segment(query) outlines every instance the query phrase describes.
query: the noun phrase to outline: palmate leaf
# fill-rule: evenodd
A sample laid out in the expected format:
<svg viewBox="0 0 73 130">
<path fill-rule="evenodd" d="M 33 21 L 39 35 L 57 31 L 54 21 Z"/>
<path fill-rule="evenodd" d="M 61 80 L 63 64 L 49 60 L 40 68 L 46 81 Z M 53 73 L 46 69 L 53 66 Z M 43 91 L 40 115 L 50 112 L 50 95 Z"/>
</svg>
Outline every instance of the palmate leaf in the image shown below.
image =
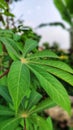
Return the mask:
<svg viewBox="0 0 73 130">
<path fill-rule="evenodd" d="M 20 118 L 10 118 L 6 120 L 5 118 L 3 121 L 0 121 L 0 130 L 12 130 L 16 129 L 20 121 Z"/>
<path fill-rule="evenodd" d="M 43 58 L 47 57 L 52 58 L 59 58 L 55 53 L 49 50 L 42 50 L 44 51 L 40 51 L 36 53 L 29 56 L 28 59 Z"/>
<path fill-rule="evenodd" d="M 23 55 L 25 57 L 27 53 L 31 51 L 38 46 L 38 45 L 37 41 L 31 39 L 27 39 L 24 46 Z"/>
<path fill-rule="evenodd" d="M 70 67 L 65 63 L 61 61 L 57 60 L 50 60 L 52 59 L 48 60 L 43 60 L 45 59 L 41 60 L 35 60 L 34 58 L 34 61 L 32 60 L 29 62 L 32 63 L 39 65 L 45 65 L 57 68 L 65 71 L 73 74 L 73 69 Z"/>
<path fill-rule="evenodd" d="M 41 66 L 35 65 L 28 65 L 29 69 L 35 74 L 37 78 L 40 82 L 41 85 L 46 92 L 51 98 L 53 101 L 64 109 L 65 109 L 69 114 L 71 110 L 70 101 L 68 95 L 62 84 L 54 77 L 50 74 L 44 71 L 45 70 L 40 67 Z"/>
<path fill-rule="evenodd" d="M 34 109 L 30 110 L 30 113 L 35 113 L 40 112 L 48 108 L 54 107 L 56 105 L 50 98 L 46 98 L 46 99 L 40 102 Z"/>
<path fill-rule="evenodd" d="M 30 74 L 28 69 L 27 66 L 20 61 L 15 61 L 17 62 L 13 62 L 13 64 L 11 66 L 10 71 L 8 75 L 8 88 L 13 101 L 14 106 L 16 111 L 17 111 L 20 104 L 23 98 L 26 94 L 27 90 L 28 91 L 30 83 Z"/>
<path fill-rule="evenodd" d="M 10 108 L 0 105 L 0 116 L 14 116 L 14 113 Z"/>
</svg>

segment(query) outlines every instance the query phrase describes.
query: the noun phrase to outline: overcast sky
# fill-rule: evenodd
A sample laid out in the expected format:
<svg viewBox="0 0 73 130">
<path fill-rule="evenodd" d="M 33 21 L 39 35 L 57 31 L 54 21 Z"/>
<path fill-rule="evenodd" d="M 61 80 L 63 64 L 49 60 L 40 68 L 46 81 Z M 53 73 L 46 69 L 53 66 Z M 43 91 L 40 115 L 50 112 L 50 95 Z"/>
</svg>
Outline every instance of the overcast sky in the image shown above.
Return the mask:
<svg viewBox="0 0 73 130">
<path fill-rule="evenodd" d="M 59 14 L 59 13 L 55 7 L 52 1 L 53 0 L 23 0 L 19 2 L 13 3 L 12 8 L 12 12 L 15 14 L 17 19 L 21 18 L 22 19 L 24 20 L 24 24 L 27 25 L 32 26 L 34 28 L 41 23 L 46 23 L 59 21 L 57 22 L 63 22 L 67 27 L 68 25 L 63 21 L 62 20 Z M 42 35 L 42 38 L 40 44 L 41 46 L 41 43 L 47 41 L 51 44 L 55 41 L 59 43 L 60 43 L 60 47 L 63 48 L 67 48 L 65 49 L 69 48 L 69 36 L 68 32 L 64 30 L 60 27 L 46 27 L 44 28 L 35 30 L 38 34 Z"/>
</svg>

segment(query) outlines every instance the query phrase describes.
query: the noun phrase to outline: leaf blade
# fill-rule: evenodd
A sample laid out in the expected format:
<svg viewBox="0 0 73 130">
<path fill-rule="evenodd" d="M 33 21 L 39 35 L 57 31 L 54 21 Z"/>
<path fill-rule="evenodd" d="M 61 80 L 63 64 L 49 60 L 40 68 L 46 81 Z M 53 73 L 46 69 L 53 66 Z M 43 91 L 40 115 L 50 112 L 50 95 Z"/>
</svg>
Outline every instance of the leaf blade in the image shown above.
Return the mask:
<svg viewBox="0 0 73 130">
<path fill-rule="evenodd" d="M 21 101 L 26 94 L 27 90 L 28 91 L 30 83 L 30 73 L 27 67 L 25 66 L 27 65 L 25 65 L 19 61 L 17 61 L 13 63 L 11 67 L 10 71 L 8 75 L 8 88 L 13 101 L 16 112 L 17 111 Z"/>
<path fill-rule="evenodd" d="M 46 57 L 53 58 L 59 58 L 55 53 L 49 50 L 42 50 L 44 51 L 39 51 L 36 53 L 32 55 L 29 55 L 31 56 L 27 58 L 29 59 L 42 58 Z"/>
<path fill-rule="evenodd" d="M 36 76 L 38 80 L 39 80 L 41 85 L 46 92 L 51 98 L 55 103 L 59 105 L 69 113 L 71 112 L 71 107 L 69 98 L 67 93 L 62 84 L 54 77 L 48 73 L 43 70 L 45 69 L 41 69 L 38 65 L 29 65 L 31 66 L 27 66 L 32 70 L 30 71 L 34 71 L 33 72 Z"/>
<path fill-rule="evenodd" d="M 31 51 L 38 46 L 37 41 L 31 39 L 27 39 L 25 44 L 23 52 L 23 56 L 25 57 L 27 53 Z"/>
</svg>

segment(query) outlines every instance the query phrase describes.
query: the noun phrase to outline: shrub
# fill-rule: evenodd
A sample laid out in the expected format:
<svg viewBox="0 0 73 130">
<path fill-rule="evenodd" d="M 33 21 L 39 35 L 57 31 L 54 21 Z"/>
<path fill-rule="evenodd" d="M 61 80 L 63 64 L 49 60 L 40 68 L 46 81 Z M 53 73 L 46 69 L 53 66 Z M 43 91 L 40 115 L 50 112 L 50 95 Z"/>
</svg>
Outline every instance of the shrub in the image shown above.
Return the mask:
<svg viewBox="0 0 73 130">
<path fill-rule="evenodd" d="M 38 46 L 38 45 L 37 41 L 31 39 L 27 39 L 26 42 L 24 40 L 24 44 L 20 42 L 21 36 L 22 35 L 15 34 L 10 30 L 0 30 L 0 71 L 1 69 L 0 76 L 0 93 L 2 101 L 0 103 L 0 129 L 3 130 L 23 130 L 21 129 L 28 130 L 53 130 L 52 125 L 50 117 L 46 119 L 41 113 L 44 109 L 52 107 L 56 105 L 56 104 L 60 106 L 70 114 L 71 114 L 71 107 L 69 98 L 67 93 L 64 87 L 61 83 L 57 78 L 57 77 L 65 81 L 71 85 L 73 86 L 73 71 L 68 65 L 61 61 L 60 60 L 58 56 L 53 52 L 49 50 L 37 51 L 39 50 L 34 51 Z M 42 94 L 43 93 L 38 90 L 40 89 L 47 93 L 45 94 L 47 95 L 44 99 Z"/>
</svg>

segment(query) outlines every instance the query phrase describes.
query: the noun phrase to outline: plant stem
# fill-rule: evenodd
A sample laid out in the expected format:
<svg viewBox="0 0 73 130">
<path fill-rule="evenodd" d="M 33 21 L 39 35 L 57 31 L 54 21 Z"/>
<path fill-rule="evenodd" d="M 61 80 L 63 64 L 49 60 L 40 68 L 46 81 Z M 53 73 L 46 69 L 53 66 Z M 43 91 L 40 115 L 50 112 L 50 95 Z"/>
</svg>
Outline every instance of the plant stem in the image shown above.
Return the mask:
<svg viewBox="0 0 73 130">
<path fill-rule="evenodd" d="M 24 119 L 24 130 L 26 130 L 26 124 Z"/>
<path fill-rule="evenodd" d="M 6 70 L 1 76 L 0 74 L 0 79 L 6 75 L 8 74 L 9 70 L 10 69 Z"/>
</svg>

